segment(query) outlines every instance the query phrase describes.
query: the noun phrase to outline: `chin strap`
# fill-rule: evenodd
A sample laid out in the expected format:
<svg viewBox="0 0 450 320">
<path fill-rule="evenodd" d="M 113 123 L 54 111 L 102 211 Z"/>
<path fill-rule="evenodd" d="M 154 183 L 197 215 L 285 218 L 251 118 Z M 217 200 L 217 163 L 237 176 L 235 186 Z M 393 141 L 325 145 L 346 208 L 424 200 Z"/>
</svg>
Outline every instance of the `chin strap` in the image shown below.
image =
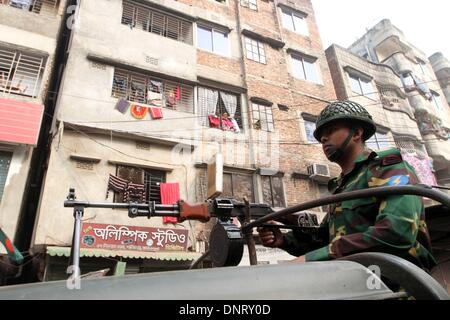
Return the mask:
<svg viewBox="0 0 450 320">
<path fill-rule="evenodd" d="M 327 155 L 327 157 L 330 161 L 335 162 L 339 160 L 343 155 L 349 143 L 355 132 L 355 130 L 353 127 L 350 131 L 348 136 L 341 146 L 334 151 L 329 155 Z"/>
</svg>

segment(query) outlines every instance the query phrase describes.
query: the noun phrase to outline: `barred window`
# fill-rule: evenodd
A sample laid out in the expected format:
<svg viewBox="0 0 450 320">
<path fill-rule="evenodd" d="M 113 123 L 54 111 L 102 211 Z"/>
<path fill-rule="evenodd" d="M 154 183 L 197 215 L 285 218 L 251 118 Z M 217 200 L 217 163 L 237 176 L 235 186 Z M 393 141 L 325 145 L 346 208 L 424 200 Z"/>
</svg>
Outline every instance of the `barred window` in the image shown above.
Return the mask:
<svg viewBox="0 0 450 320">
<path fill-rule="evenodd" d="M 37 97 L 39 93 L 41 84 L 46 62 L 46 57 L 32 54 L 16 50 L 0 47 L 0 92 L 15 94 L 31 97 Z"/>
<path fill-rule="evenodd" d="M 283 185 L 282 181 L 282 177 L 278 176 L 261 176 L 263 196 L 263 202 L 273 207 L 285 207 L 286 205 L 284 195 Z"/>
<path fill-rule="evenodd" d="M 188 85 L 129 71 L 122 69 L 116 68 L 114 74 L 112 93 L 112 97 L 120 97 L 134 102 L 172 109 L 183 112 L 194 113 L 194 88 Z"/>
<path fill-rule="evenodd" d="M 166 174 L 164 171 L 144 169 L 138 167 L 134 167 L 118 165 L 116 169 L 117 171 L 117 177 L 121 178 L 133 183 L 138 184 L 143 184 L 145 187 L 145 200 L 147 204 L 150 201 L 154 201 L 157 203 L 161 203 L 160 186 L 161 183 L 165 183 L 166 179 Z M 115 201 L 119 202 L 123 202 L 123 193 L 115 193 Z"/>
<path fill-rule="evenodd" d="M 241 6 L 246 7 L 253 10 L 257 11 L 258 7 L 257 9 L 257 0 L 241 0 Z"/>
<path fill-rule="evenodd" d="M 193 31 L 192 23 L 177 17 L 172 16 L 168 14 L 162 13 L 150 7 L 136 3 L 132 1 L 125 1 L 123 3 L 123 10 L 121 23 L 129 26 L 132 28 L 136 28 L 185 43 L 192 45 L 193 43 Z"/>
<path fill-rule="evenodd" d="M 266 62 L 266 57 L 263 43 L 260 42 L 249 38 L 245 36 L 245 41 L 247 56 L 248 59 L 256 61 L 265 64 Z"/>
<path fill-rule="evenodd" d="M 58 10 L 59 0 L 0 0 L 0 4 L 7 5 L 19 9 L 47 16 L 55 16 Z"/>
<path fill-rule="evenodd" d="M 304 123 L 305 130 L 306 136 L 306 140 L 310 143 L 317 143 L 317 141 L 314 136 L 314 132 L 316 128 L 316 123 L 312 121 L 305 120 Z"/>
<path fill-rule="evenodd" d="M 270 106 L 262 105 L 254 103 L 252 103 L 252 107 L 253 125 L 254 129 L 262 130 L 272 132 L 274 131 L 274 125 L 272 111 L 272 107 Z"/>
</svg>

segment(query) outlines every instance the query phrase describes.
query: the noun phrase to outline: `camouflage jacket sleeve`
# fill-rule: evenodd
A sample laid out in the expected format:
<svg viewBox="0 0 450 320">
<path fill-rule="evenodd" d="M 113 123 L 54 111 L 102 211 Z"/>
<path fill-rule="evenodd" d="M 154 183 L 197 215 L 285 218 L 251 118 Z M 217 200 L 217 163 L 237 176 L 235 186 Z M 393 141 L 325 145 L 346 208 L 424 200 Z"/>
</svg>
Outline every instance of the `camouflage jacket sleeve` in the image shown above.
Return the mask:
<svg viewBox="0 0 450 320">
<path fill-rule="evenodd" d="M 378 199 L 377 206 L 372 207 L 372 212 L 367 212 L 368 216 L 372 214 L 376 215 L 375 223 L 367 226 L 363 232 L 335 236 L 328 245 L 311 252 L 306 255 L 306 261 L 318 261 L 338 258 L 360 252 L 369 251 L 379 251 L 404 256 L 414 249 L 419 228 L 421 214 L 424 210 L 421 198 L 417 196 L 407 195 L 400 195 L 396 196 L 390 196 L 383 199 Z M 376 164 L 367 166 L 365 178 L 369 187 L 376 187 L 415 184 L 417 183 L 417 178 L 412 168 L 406 162 L 401 162 L 393 165 L 383 166 Z"/>
</svg>

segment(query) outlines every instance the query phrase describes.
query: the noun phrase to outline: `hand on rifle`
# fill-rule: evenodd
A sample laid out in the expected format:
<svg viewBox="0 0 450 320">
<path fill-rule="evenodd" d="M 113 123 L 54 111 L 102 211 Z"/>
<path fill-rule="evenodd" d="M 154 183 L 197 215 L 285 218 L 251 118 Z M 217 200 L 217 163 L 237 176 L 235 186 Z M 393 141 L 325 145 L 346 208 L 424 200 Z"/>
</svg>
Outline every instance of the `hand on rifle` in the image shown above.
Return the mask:
<svg viewBox="0 0 450 320">
<path fill-rule="evenodd" d="M 284 242 L 283 236 L 279 228 L 270 228 L 258 227 L 257 230 L 259 234 L 262 243 L 264 247 L 278 248 L 282 246 Z M 274 221 L 270 221 L 266 224 L 271 224 L 275 225 L 276 224 Z"/>
</svg>

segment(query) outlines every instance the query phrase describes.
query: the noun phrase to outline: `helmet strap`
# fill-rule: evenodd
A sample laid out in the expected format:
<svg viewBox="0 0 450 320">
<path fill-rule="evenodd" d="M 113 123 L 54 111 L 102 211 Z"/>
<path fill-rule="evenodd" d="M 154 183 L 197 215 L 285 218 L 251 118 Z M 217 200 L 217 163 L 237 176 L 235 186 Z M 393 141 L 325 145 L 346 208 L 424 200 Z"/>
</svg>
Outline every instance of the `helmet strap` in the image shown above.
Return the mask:
<svg viewBox="0 0 450 320">
<path fill-rule="evenodd" d="M 344 154 L 344 153 L 348 146 L 355 132 L 355 130 L 353 127 L 350 131 L 348 136 L 341 146 L 328 156 L 328 158 L 331 162 L 335 162 L 339 160 Z"/>
</svg>

